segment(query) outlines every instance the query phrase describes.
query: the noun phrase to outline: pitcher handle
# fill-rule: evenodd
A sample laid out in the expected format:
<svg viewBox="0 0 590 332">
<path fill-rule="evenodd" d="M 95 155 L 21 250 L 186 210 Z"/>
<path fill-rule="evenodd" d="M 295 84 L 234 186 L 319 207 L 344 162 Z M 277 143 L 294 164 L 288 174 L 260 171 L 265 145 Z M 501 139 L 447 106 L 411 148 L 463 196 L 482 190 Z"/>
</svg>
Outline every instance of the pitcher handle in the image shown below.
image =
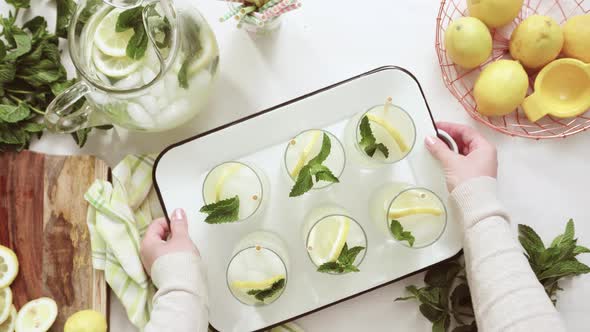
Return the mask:
<svg viewBox="0 0 590 332">
<path fill-rule="evenodd" d="M 60 133 L 70 133 L 88 127 L 89 116 L 93 109 L 89 104 L 85 104 L 77 110 L 75 104 L 92 90 L 87 83 L 80 81 L 65 90 L 52 101 L 47 108 L 45 118 L 44 118 L 46 126 L 50 131 Z"/>
</svg>

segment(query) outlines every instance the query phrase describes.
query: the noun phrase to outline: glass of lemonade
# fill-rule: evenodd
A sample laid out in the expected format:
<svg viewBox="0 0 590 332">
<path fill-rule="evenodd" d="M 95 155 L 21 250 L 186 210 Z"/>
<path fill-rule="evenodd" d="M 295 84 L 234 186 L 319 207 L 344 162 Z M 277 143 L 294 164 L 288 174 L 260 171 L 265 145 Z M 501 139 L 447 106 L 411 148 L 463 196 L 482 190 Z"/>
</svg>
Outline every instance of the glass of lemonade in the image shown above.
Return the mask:
<svg viewBox="0 0 590 332">
<path fill-rule="evenodd" d="M 229 161 L 221 164 L 211 169 L 205 178 L 202 189 L 203 199 L 205 205 L 209 205 L 237 197 L 239 207 L 236 221 L 243 221 L 247 219 L 253 218 L 261 212 L 269 197 L 269 184 L 267 179 L 265 173 L 254 166 L 235 161 Z"/>
<path fill-rule="evenodd" d="M 366 254 L 367 242 L 366 234 L 360 224 L 344 209 L 335 205 L 324 205 L 311 210 L 305 218 L 303 229 L 303 239 L 310 261 L 315 265 L 319 272 L 324 272 L 332 274 L 341 274 L 349 272 L 358 272 L 361 264 Z M 356 252 L 353 256 L 351 250 Z"/>
<path fill-rule="evenodd" d="M 407 247 L 416 248 L 426 247 L 436 242 L 444 231 L 447 221 L 447 213 L 445 205 L 437 194 L 426 188 L 416 187 L 402 183 L 392 183 L 381 188 L 372 196 L 370 209 L 372 217 L 378 225 L 380 229 L 390 235 L 392 239 Z"/>
<path fill-rule="evenodd" d="M 391 98 L 388 98 L 385 104 L 375 106 L 364 112 L 357 113 L 349 121 L 345 130 L 345 143 L 348 153 L 354 161 L 361 165 L 368 167 L 377 167 L 382 165 L 395 163 L 405 158 L 412 151 L 416 138 L 416 130 L 414 122 L 410 115 L 402 107 L 391 104 Z M 367 135 L 369 127 L 373 138 Z"/>
<path fill-rule="evenodd" d="M 234 248 L 231 260 L 228 265 L 226 275 L 228 288 L 234 297 L 239 301 L 248 305 L 267 305 L 278 299 L 282 295 L 287 284 L 289 263 L 286 247 L 281 239 L 273 233 L 264 231 L 256 231 L 242 238 Z"/>
<path fill-rule="evenodd" d="M 344 170 L 346 162 L 346 158 L 344 149 L 338 138 L 330 132 L 319 129 L 311 129 L 302 132 L 288 142 L 284 156 L 284 163 L 286 171 L 292 181 L 296 182 L 300 172 L 313 159 L 318 156 L 322 148 L 324 137 L 328 138 L 331 146 L 329 154 L 322 164 L 331 170 L 332 174 L 337 178 L 341 176 Z M 313 176 L 313 185 L 312 189 L 321 189 L 330 186 L 334 182 L 319 181 Z"/>
<path fill-rule="evenodd" d="M 70 55 L 80 78 L 79 82 L 62 92 L 48 108 L 46 119 L 49 128 L 55 131 L 68 132 L 98 124 L 112 123 L 135 131 L 162 131 L 181 125 L 194 117 L 206 105 L 218 67 L 219 55 L 218 47 L 212 30 L 191 2 L 144 0 L 139 7 L 121 8 L 94 0 L 80 0 L 70 26 L 68 39 Z M 83 107 L 79 104 L 82 100 L 86 101 Z"/>
</svg>

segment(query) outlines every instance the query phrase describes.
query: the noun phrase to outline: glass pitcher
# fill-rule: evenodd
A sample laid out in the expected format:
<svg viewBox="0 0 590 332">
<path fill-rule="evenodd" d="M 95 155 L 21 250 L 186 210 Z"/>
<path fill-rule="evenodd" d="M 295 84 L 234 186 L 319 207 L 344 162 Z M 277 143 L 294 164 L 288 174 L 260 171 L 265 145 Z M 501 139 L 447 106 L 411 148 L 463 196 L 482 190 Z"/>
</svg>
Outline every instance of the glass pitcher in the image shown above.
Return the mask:
<svg viewBox="0 0 590 332">
<path fill-rule="evenodd" d="M 195 116 L 205 106 L 218 68 L 219 54 L 217 42 L 208 24 L 198 11 L 191 5 L 191 1 L 155 0 L 80 0 L 70 25 L 68 40 L 70 54 L 80 80 L 58 95 L 48 107 L 45 119 L 48 129 L 57 132 L 72 132 L 82 128 L 110 123 L 135 131 L 162 131 L 181 125 Z"/>
</svg>

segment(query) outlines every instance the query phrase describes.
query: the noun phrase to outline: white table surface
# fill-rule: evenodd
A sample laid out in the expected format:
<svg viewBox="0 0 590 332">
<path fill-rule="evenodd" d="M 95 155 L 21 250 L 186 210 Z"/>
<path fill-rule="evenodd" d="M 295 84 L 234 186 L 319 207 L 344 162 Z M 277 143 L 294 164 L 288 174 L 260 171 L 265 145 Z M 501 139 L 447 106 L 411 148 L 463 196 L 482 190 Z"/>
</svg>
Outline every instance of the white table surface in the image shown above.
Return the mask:
<svg viewBox="0 0 590 332">
<path fill-rule="evenodd" d="M 227 8 L 223 2 L 207 0 L 175 0 L 194 2 L 212 26 L 220 46 L 221 66 L 216 88 L 208 107 L 192 122 L 177 130 L 158 134 L 137 134 L 118 129 L 105 134 L 96 133 L 91 136 L 85 148 L 79 150 L 69 136 L 48 135 L 31 146 L 33 150 L 56 154 L 95 154 L 113 166 L 126 154 L 158 152 L 169 144 L 352 76 L 386 64 L 399 65 L 412 71 L 420 81 L 436 119 L 472 124 L 498 146 L 500 163 L 499 178 L 499 195 L 511 213 L 513 224 L 525 223 L 534 227 L 547 242 L 562 230 L 568 218 L 574 218 L 581 244 L 590 246 L 590 178 L 587 171 L 590 160 L 590 133 L 582 133 L 564 140 L 538 141 L 508 137 L 473 122 L 443 84 L 434 49 L 435 27 L 439 4 L 436 0 L 393 1 L 389 0 L 353 1 L 304 1 L 301 9 L 286 16 L 281 30 L 271 37 L 254 40 L 231 24 L 218 23 L 218 19 Z M 406 284 L 422 283 L 423 274 L 415 276 L 297 320 L 308 331 L 430 331 L 430 325 L 420 314 L 415 302 L 394 303 L 392 299 L 403 294 Z M 587 331 L 590 324 L 590 274 L 562 282 L 557 306 L 570 331 Z M 120 304 L 113 295 L 111 299 L 111 331 L 133 331 Z M 34 14 L 54 13 L 53 0 L 33 0 Z M 582 255 L 580 260 L 590 265 L 590 255 Z M 1 4 L 2 13 L 6 13 L 6 4 Z M 51 28 L 55 19 L 49 18 Z"/>
</svg>

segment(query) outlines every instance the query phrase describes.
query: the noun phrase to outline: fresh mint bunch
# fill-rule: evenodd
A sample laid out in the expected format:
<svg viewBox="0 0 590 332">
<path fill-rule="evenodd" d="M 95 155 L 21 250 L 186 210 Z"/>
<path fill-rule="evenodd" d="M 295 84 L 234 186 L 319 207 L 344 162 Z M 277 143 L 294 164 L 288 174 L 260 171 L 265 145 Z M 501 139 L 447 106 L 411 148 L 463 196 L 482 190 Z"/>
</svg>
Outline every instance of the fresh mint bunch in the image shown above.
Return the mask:
<svg viewBox="0 0 590 332">
<path fill-rule="evenodd" d="M 251 290 L 246 293 L 249 295 L 253 295 L 258 300 L 262 302 L 266 299 L 272 297 L 277 293 L 283 289 L 285 285 L 285 278 L 281 278 L 275 282 L 269 287 L 265 289 L 259 290 Z"/>
<path fill-rule="evenodd" d="M 392 220 L 390 226 L 390 230 L 395 239 L 399 241 L 407 241 L 411 248 L 413 245 L 415 241 L 415 237 L 409 231 L 405 231 L 403 230 L 403 226 L 401 224 L 398 220 Z"/>
<path fill-rule="evenodd" d="M 331 141 L 328 135 L 324 133 L 322 144 L 319 154 L 308 162 L 306 165 L 301 168 L 295 183 L 291 190 L 289 196 L 294 197 L 301 196 L 312 188 L 314 184 L 313 178 L 315 175 L 315 181 L 325 181 L 334 183 L 338 183 L 340 181 L 327 166 L 322 165 L 329 155 L 331 150 Z"/>
<path fill-rule="evenodd" d="M 428 270 L 424 278 L 425 286 L 421 288 L 413 285 L 405 287 L 410 296 L 396 298 L 395 301 L 414 299 L 420 302 L 419 309 L 423 316 L 433 323 L 432 332 L 447 332 L 454 320 L 453 332 L 474 332 L 478 331 L 474 318 L 473 307 L 469 288 L 466 277 L 464 265 L 458 258 L 457 260 L 436 265 Z M 590 267 L 578 261 L 576 255 L 590 252 L 588 248 L 578 245 L 575 233 L 573 219 L 567 222 L 565 232 L 555 238 L 547 249 L 540 237 L 531 227 L 524 225 L 519 225 L 519 240 L 533 270 L 555 305 L 557 290 L 562 290 L 557 283 L 563 278 L 584 274 L 590 272 Z"/>
<path fill-rule="evenodd" d="M 368 117 L 365 115 L 362 119 L 359 127 L 361 136 L 361 141 L 360 139 L 359 145 L 365 152 L 369 157 L 374 157 L 376 150 L 380 151 L 387 159 L 389 156 L 389 151 L 387 147 L 382 143 L 377 143 L 376 139 L 371 129 Z"/>
<path fill-rule="evenodd" d="M 40 137 L 45 129 L 43 118 L 47 107 L 56 96 L 76 81 L 67 79 L 67 73 L 61 62 L 61 53 L 58 47 L 58 37 L 47 30 L 47 22 L 43 17 L 39 16 L 34 17 L 21 25 L 17 24 L 20 12 L 30 7 L 30 0 L 5 0 L 15 8 L 9 11 L 8 15 L 0 17 L 0 23 L 2 30 L 0 37 L 0 151 L 18 151 L 27 148 L 34 137 Z M 71 1 L 58 0 L 57 32 L 61 34 L 69 22 L 69 16 L 73 7 Z M 73 134 L 74 138 L 80 146 L 84 145 L 90 129 L 86 129 Z M 83 100 L 74 107 L 81 107 Z"/>
<path fill-rule="evenodd" d="M 205 220 L 206 223 L 213 224 L 226 223 L 233 222 L 239 220 L 239 196 L 234 196 L 234 197 L 223 200 L 203 206 L 199 211 L 208 215 Z"/>
<path fill-rule="evenodd" d="M 318 267 L 317 271 L 325 273 L 335 273 L 339 274 L 351 272 L 359 272 L 360 270 L 354 264 L 356 258 L 361 251 L 366 248 L 361 246 L 356 246 L 349 249 L 347 243 L 345 243 L 342 250 L 339 255 L 338 259 L 334 262 L 328 262 L 323 264 Z"/>
</svg>

